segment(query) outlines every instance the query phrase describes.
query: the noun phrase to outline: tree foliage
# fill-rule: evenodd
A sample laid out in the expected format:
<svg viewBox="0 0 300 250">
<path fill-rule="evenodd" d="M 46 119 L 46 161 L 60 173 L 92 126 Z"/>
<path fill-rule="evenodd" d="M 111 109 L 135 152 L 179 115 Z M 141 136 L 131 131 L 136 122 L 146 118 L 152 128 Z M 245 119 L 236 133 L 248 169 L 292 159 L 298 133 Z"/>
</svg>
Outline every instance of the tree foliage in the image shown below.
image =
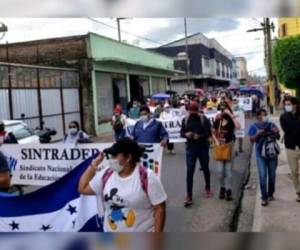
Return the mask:
<svg viewBox="0 0 300 250">
<path fill-rule="evenodd" d="M 299 90 L 300 88 L 300 35 L 294 36 L 278 40 L 276 44 L 273 49 L 273 61 L 274 69 L 281 83 L 283 83 L 286 87 Z"/>
</svg>

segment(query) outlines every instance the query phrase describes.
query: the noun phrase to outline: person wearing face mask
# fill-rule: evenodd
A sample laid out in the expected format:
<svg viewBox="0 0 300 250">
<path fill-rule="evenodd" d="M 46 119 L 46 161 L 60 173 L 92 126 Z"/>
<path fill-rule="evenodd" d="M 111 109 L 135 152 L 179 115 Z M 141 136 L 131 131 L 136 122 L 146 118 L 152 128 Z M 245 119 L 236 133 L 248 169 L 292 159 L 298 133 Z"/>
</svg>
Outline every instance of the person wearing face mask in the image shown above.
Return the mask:
<svg viewBox="0 0 300 250">
<path fill-rule="evenodd" d="M 204 115 L 199 113 L 199 105 L 195 102 L 191 102 L 188 109 L 189 113 L 188 116 L 183 119 L 181 129 L 181 136 L 187 139 L 186 146 L 186 158 L 187 170 L 186 181 L 187 195 L 183 206 L 188 207 L 193 204 L 193 179 L 197 160 L 199 159 L 205 182 L 205 189 L 204 193 L 207 198 L 211 197 L 212 195 L 210 188 L 210 182 L 209 159 L 209 138 L 211 135 L 211 127 L 210 122 Z"/>
<path fill-rule="evenodd" d="M 255 143 L 255 148 L 256 158 L 259 175 L 259 179 L 261 192 L 262 206 L 268 206 L 269 201 L 273 201 L 274 197 L 276 177 L 276 171 L 278 163 L 278 158 L 277 153 L 271 157 L 265 154 L 264 150 L 267 140 L 272 139 L 275 143 L 280 137 L 279 130 L 277 126 L 273 123 L 269 121 L 269 118 L 266 110 L 260 109 L 257 113 L 257 121 L 251 125 L 249 129 L 248 134 L 252 143 Z"/>
<path fill-rule="evenodd" d="M 129 118 L 134 119 L 139 119 L 140 108 L 137 101 L 134 101 L 132 106 L 129 111 Z"/>
<path fill-rule="evenodd" d="M 168 141 L 168 134 L 166 130 L 163 126 L 162 123 L 151 117 L 150 109 L 146 106 L 142 106 L 140 109 L 140 119 L 135 125 L 132 131 L 131 135 L 132 139 L 139 143 L 160 143 L 161 147 L 165 147 Z"/>
<path fill-rule="evenodd" d="M 79 193 L 86 195 L 99 195 L 102 199 L 104 210 L 104 232 L 163 232 L 165 220 L 167 195 L 161 182 L 152 170 L 148 169 L 139 164 L 144 151 L 136 142 L 128 138 L 124 138 L 115 143 L 113 146 L 107 149 L 96 158 L 86 170 L 80 179 L 78 187 Z M 96 174 L 97 169 L 104 159 L 105 154 L 112 156 L 108 161 L 108 167 Z"/>
<path fill-rule="evenodd" d="M 283 103 L 284 105 L 284 113 L 280 117 L 280 123 L 281 127 L 284 132 L 284 141 L 286 149 L 287 157 L 289 165 L 291 172 L 293 183 L 296 191 L 297 197 L 296 201 L 300 203 L 300 187 L 299 176 L 298 172 L 299 172 L 300 148 L 300 114 L 299 101 L 294 97 L 286 97 Z"/>
<path fill-rule="evenodd" d="M 231 156 L 229 160 L 225 161 L 217 161 L 218 171 L 220 184 L 219 199 L 225 199 L 228 201 L 232 201 L 232 176 L 234 157 L 235 132 L 235 129 L 240 129 L 241 125 L 239 123 L 236 119 L 230 107 L 225 101 L 220 104 L 221 115 L 217 116 L 214 122 L 213 127 L 213 132 L 212 136 L 214 141 L 216 145 L 224 144 L 228 144 L 230 147 Z"/>
<path fill-rule="evenodd" d="M 72 144 L 83 143 L 87 143 L 91 142 L 88 135 L 80 129 L 79 123 L 77 121 L 73 121 L 69 123 L 68 132 L 69 133 L 65 135 L 64 140 L 64 144 Z"/>
<path fill-rule="evenodd" d="M 111 124 L 115 134 L 115 141 L 117 141 L 125 137 L 126 135 L 126 129 L 125 131 L 127 117 L 122 113 L 122 109 L 120 105 L 117 105 L 114 110 L 114 114 L 112 117 Z"/>
</svg>

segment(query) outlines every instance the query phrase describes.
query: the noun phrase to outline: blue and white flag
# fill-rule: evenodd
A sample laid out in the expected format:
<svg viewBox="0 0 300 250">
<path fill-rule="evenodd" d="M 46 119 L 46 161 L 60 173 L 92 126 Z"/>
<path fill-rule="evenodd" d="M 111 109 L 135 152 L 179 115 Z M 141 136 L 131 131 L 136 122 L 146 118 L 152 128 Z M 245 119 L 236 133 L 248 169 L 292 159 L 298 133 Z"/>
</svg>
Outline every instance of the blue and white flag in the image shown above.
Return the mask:
<svg viewBox="0 0 300 250">
<path fill-rule="evenodd" d="M 34 192 L 22 196 L 10 197 L 0 197 L 0 232 L 65 232 L 92 231 L 97 232 L 102 231 L 102 226 L 99 214 L 100 208 L 97 196 L 86 196 L 78 194 L 78 185 L 79 179 L 91 162 L 92 158 L 89 158 L 57 181 Z"/>
</svg>

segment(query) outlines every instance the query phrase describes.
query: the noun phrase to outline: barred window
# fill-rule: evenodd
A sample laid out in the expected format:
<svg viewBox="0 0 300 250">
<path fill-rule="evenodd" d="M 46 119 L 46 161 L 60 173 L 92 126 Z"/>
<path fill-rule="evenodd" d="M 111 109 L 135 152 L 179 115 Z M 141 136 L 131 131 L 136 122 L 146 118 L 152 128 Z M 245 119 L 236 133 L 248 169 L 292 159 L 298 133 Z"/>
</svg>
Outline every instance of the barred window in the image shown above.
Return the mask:
<svg viewBox="0 0 300 250">
<path fill-rule="evenodd" d="M 15 88 L 33 88 L 37 87 L 37 71 L 36 69 L 21 67 L 11 67 L 11 86 Z"/>
<path fill-rule="evenodd" d="M 0 88 L 8 87 L 9 83 L 8 82 L 8 67 L 6 66 L 0 66 Z"/>
</svg>

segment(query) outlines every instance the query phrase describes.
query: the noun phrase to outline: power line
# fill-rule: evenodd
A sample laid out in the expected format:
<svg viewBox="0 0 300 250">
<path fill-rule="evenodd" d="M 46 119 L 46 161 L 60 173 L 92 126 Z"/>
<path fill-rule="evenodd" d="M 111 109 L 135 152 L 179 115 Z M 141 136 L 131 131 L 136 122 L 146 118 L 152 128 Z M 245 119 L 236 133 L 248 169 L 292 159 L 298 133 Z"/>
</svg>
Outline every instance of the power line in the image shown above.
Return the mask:
<svg viewBox="0 0 300 250">
<path fill-rule="evenodd" d="M 121 32 L 126 33 L 133 36 L 146 41 L 149 41 L 156 44 L 163 45 L 163 43 L 147 38 L 140 36 L 130 32 L 126 31 L 122 29 Z M 88 17 L 86 18 L 92 21 L 103 25 L 113 29 L 118 29 L 118 28 L 112 25 L 110 25 L 106 23 L 93 18 Z"/>
</svg>

